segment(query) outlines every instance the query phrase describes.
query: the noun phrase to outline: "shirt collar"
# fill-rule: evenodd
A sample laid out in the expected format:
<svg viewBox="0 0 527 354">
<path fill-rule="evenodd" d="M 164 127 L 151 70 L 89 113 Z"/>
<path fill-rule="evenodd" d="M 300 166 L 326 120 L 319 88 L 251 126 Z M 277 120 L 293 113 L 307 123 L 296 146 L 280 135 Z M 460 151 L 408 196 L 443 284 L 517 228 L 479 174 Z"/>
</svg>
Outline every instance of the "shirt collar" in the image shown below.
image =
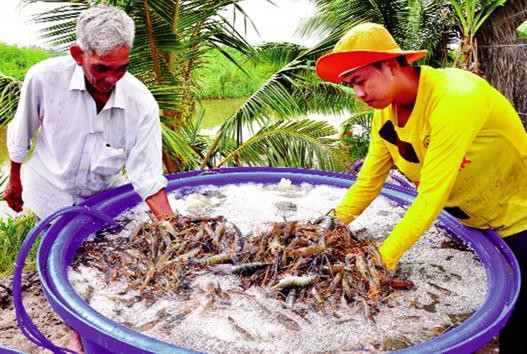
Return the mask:
<svg viewBox="0 0 527 354">
<path fill-rule="evenodd" d="M 122 85 L 122 81 L 128 73 L 117 82 L 107 103 L 104 109 L 116 108 L 125 109 L 125 98 Z M 69 90 L 78 90 L 87 91 L 86 86 L 84 74 L 82 67 L 80 65 L 76 65 L 70 81 Z"/>
<path fill-rule="evenodd" d="M 125 103 L 125 95 L 123 85 L 123 81 L 125 78 L 127 74 L 124 75 L 115 85 L 107 105 L 108 108 L 117 108 L 124 109 L 126 108 Z"/>
<path fill-rule="evenodd" d="M 84 73 L 81 66 L 76 64 L 70 82 L 69 89 L 72 90 L 81 90 L 85 91 L 86 89 L 85 81 L 84 77 Z"/>
</svg>

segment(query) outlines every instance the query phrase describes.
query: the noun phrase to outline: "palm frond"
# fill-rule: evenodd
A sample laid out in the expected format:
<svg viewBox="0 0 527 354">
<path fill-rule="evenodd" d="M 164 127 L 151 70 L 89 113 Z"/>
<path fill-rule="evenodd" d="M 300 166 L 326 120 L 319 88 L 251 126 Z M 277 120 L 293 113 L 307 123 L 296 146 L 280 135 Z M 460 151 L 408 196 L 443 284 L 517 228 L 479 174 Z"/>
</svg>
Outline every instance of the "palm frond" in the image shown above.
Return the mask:
<svg viewBox="0 0 527 354">
<path fill-rule="evenodd" d="M 151 1 L 148 3 L 153 5 L 147 9 L 144 2 L 140 1 L 130 8 L 129 15 L 134 19 L 136 26 L 134 44 L 130 58 L 130 71 L 148 86 L 159 85 L 178 85 L 179 83 L 170 68 L 166 56 L 162 54 L 164 50 L 168 50 L 179 49 L 180 43 L 178 39 L 173 32 L 171 24 L 167 21 L 157 12 L 153 9 L 158 9 L 155 5 L 164 1 Z"/>
<path fill-rule="evenodd" d="M 335 170 L 339 169 L 343 166 L 332 144 L 336 141 L 329 137 L 336 133 L 335 129 L 326 122 L 306 120 L 288 122 L 279 122 L 264 128 L 242 144 L 227 153 L 223 160 L 216 164 L 216 168 L 229 163 L 234 164 L 282 166 L 326 169 Z"/>
<path fill-rule="evenodd" d="M 204 158 L 203 154 L 208 148 L 210 144 L 210 137 L 200 134 L 202 124 L 204 120 L 205 116 L 205 111 L 201 110 L 196 117 L 186 122 L 182 127 L 180 131 L 184 136 L 188 144 L 193 150 L 200 158 L 200 160 Z M 199 164 L 197 160 L 194 160 L 189 162 L 185 165 L 185 169 L 195 169 L 199 167 Z M 212 164 L 208 164 L 207 167 L 212 168 Z"/>
<path fill-rule="evenodd" d="M 378 1 L 360 0 L 316 0 L 317 11 L 314 15 L 303 23 L 297 30 L 297 34 L 305 37 L 335 33 L 339 34 L 338 38 L 347 30 L 356 24 L 362 22 L 374 22 L 384 24 L 383 15 L 377 5 Z M 392 2 L 396 4 L 397 0 Z"/>
<path fill-rule="evenodd" d="M 200 138 L 200 133 L 201 127 L 205 117 L 205 110 L 201 110 L 194 119 L 189 120 L 181 129 L 182 133 L 186 136 L 187 141 L 191 144 L 195 145 Z"/>
<path fill-rule="evenodd" d="M 4 194 L 5 186 L 9 178 L 9 174 L 7 173 L 0 172 L 0 201 L 4 201 Z"/>
<path fill-rule="evenodd" d="M 188 142 L 185 136 L 182 132 L 178 131 L 174 131 L 169 128 L 164 124 L 162 124 L 162 128 L 163 148 L 164 152 L 168 154 L 173 160 L 178 161 L 182 161 L 183 165 L 189 165 L 196 166 L 198 162 L 201 157 L 191 146 Z"/>
<path fill-rule="evenodd" d="M 42 26 L 39 31 L 42 38 L 45 39 L 45 44 L 53 47 L 60 51 L 65 51 L 75 40 L 75 36 L 76 20 L 79 14 L 93 5 L 93 2 L 89 0 L 76 0 L 66 1 L 42 0 L 42 2 L 64 4 L 64 5 L 36 14 L 32 18 L 33 22 Z M 41 2 L 36 0 L 25 0 L 26 3 L 30 3 Z"/>
<path fill-rule="evenodd" d="M 428 56 L 420 62 L 429 63 L 437 65 L 445 61 L 446 53 L 446 49 L 445 45 L 448 39 L 448 28 L 452 26 L 452 22 L 449 10 L 449 3 L 445 0 L 411 0 L 409 4 L 408 18 L 405 25 L 401 30 L 401 34 L 398 38 L 401 47 L 408 50 L 428 50 Z"/>
<path fill-rule="evenodd" d="M 341 125 L 343 131 L 345 132 L 351 130 L 354 126 L 358 125 L 363 128 L 366 132 L 370 132 L 373 116 L 373 111 L 369 110 L 367 111 L 354 113 L 351 117 L 344 121 Z"/>
<path fill-rule="evenodd" d="M 354 95 L 352 89 L 342 85 L 329 82 L 320 81 L 312 72 L 311 77 L 307 77 L 301 81 L 299 80 L 297 87 L 293 94 L 294 97 L 299 103 L 300 108 L 304 114 L 316 113 L 326 115 L 339 115 L 348 112 L 357 110 L 358 101 Z"/>
<path fill-rule="evenodd" d="M 0 125 L 4 126 L 8 124 L 15 115 L 18 104 L 22 82 L 14 78 L 0 74 Z"/>
<path fill-rule="evenodd" d="M 170 111 L 177 111 L 179 108 L 180 102 L 182 98 L 182 88 L 179 86 L 172 86 L 166 85 L 164 86 L 153 86 L 149 87 L 149 90 L 152 94 L 156 100 L 161 110 Z"/>
<path fill-rule="evenodd" d="M 257 62 L 264 60 L 275 65 L 285 65 L 291 62 L 301 54 L 306 51 L 307 48 L 297 44 L 285 42 L 266 42 L 256 47 L 256 55 L 250 58 L 251 59 Z"/>
</svg>

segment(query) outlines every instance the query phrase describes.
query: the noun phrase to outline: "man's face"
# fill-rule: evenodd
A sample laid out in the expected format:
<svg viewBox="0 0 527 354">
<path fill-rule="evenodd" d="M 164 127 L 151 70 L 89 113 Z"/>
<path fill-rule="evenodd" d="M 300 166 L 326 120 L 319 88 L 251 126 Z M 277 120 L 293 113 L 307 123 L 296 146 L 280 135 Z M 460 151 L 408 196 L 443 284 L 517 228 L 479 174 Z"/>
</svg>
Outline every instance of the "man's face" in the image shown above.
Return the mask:
<svg viewBox="0 0 527 354">
<path fill-rule="evenodd" d="M 124 46 L 122 47 L 116 48 L 103 55 L 98 55 L 94 52 L 81 52 L 80 58 L 78 59 L 74 57 L 77 63 L 82 66 L 85 77 L 89 84 L 99 93 L 108 93 L 113 89 L 118 80 L 119 80 L 126 74 L 129 64 L 129 59 L 130 49 Z"/>
<path fill-rule="evenodd" d="M 382 109 L 391 104 L 393 99 L 392 92 L 392 80 L 393 76 L 388 66 L 384 62 L 377 65 L 371 64 L 351 72 L 344 77 L 344 84 L 354 89 L 355 95 L 370 107 L 378 109 Z"/>
</svg>

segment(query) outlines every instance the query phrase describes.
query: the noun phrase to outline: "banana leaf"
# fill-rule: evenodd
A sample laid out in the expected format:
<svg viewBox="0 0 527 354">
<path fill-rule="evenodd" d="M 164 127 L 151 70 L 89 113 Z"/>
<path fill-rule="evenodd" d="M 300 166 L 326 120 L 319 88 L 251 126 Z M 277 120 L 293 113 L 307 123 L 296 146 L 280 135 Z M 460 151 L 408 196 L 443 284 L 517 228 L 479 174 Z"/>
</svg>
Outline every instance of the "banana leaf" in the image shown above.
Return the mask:
<svg viewBox="0 0 527 354">
<path fill-rule="evenodd" d="M 526 20 L 517 28 L 517 32 L 520 39 L 527 39 L 527 20 Z"/>
</svg>

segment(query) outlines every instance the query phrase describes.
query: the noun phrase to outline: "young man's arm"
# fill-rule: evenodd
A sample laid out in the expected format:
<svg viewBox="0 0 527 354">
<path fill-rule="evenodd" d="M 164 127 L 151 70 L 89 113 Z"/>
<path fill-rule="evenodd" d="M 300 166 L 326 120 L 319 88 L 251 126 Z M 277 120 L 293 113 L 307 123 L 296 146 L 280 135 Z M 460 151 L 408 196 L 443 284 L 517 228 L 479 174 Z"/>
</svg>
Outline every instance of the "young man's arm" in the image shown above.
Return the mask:
<svg viewBox="0 0 527 354">
<path fill-rule="evenodd" d="M 459 94 L 453 93 L 439 100 L 430 116 L 431 134 L 430 141 L 423 164 L 417 196 L 407 211 L 405 215 L 379 249 L 384 262 L 388 269 L 394 269 L 400 258 L 432 224 L 444 207 L 458 175 L 461 164 L 469 146 L 484 123 L 490 102 L 485 102 L 486 98 L 475 93 Z"/>
<path fill-rule="evenodd" d="M 335 209 L 337 217 L 346 223 L 353 221 L 376 197 L 379 193 L 386 179 L 393 164 L 393 161 L 385 144 L 378 132 L 380 125 L 380 115 L 378 111 L 375 111 L 371 133 L 371 139 L 366 159 L 357 177 L 356 183 L 348 190 Z"/>
</svg>

